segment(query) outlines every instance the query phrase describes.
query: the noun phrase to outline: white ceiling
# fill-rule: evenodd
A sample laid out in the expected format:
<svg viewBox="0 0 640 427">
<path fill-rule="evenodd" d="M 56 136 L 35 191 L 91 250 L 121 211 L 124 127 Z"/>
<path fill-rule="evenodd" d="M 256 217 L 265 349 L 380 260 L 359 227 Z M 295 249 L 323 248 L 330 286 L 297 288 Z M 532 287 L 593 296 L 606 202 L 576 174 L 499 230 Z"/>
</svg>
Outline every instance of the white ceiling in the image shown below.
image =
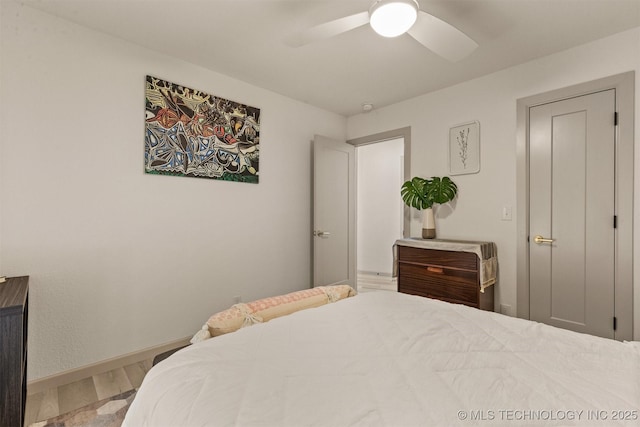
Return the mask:
<svg viewBox="0 0 640 427">
<path fill-rule="evenodd" d="M 640 0 L 419 0 L 421 9 L 451 23 L 479 43 L 479 48 L 468 57 L 457 63 L 450 63 L 431 52 L 407 35 L 392 39 L 381 38 L 367 25 L 329 39 L 293 49 L 282 42 L 285 37 L 295 32 L 326 21 L 367 10 L 374 0 L 41 0 L 14 0 L 43 11 L 235 78 L 346 116 L 362 112 L 362 103 L 372 103 L 377 108 L 407 99 L 635 27 L 640 26 Z"/>
</svg>

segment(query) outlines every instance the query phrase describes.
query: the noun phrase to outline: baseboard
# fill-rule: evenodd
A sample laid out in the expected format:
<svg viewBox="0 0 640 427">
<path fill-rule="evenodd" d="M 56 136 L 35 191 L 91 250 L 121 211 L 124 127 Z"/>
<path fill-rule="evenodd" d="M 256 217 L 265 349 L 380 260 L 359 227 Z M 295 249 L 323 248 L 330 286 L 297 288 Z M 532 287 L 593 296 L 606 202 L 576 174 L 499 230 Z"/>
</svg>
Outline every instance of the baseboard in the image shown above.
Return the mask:
<svg viewBox="0 0 640 427">
<path fill-rule="evenodd" d="M 358 270 L 357 273 L 359 274 L 366 275 L 377 276 L 387 278 L 391 278 L 393 274 L 389 273 L 381 272 L 368 271 Z"/>
<path fill-rule="evenodd" d="M 191 336 L 174 341 L 134 352 L 95 363 L 31 381 L 27 383 L 27 394 L 32 395 L 52 388 L 71 383 L 99 374 L 115 369 L 154 358 L 158 354 L 189 344 Z"/>
</svg>

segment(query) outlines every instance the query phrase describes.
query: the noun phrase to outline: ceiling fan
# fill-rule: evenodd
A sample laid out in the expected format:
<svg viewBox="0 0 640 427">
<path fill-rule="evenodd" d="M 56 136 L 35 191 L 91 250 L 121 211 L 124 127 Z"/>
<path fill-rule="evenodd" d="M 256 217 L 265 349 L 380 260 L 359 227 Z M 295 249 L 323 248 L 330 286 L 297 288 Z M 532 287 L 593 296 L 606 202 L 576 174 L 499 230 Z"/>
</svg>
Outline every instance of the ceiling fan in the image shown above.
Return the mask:
<svg viewBox="0 0 640 427">
<path fill-rule="evenodd" d="M 464 58 L 477 48 L 478 44 L 464 33 L 448 23 L 436 17 L 421 10 L 416 0 L 377 0 L 368 11 L 358 13 L 326 22 L 291 35 L 285 39 L 285 43 L 293 47 L 298 47 L 338 35 L 369 23 L 378 34 L 387 37 L 395 37 L 407 33 L 424 46 L 449 61 L 456 62 Z"/>
</svg>

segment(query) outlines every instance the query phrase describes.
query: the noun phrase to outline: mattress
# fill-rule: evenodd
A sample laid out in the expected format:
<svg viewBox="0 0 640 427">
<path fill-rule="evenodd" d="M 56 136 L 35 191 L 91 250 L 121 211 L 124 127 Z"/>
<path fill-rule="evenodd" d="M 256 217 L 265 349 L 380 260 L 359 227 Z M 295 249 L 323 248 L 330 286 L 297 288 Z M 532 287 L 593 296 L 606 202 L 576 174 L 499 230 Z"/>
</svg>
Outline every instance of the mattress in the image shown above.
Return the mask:
<svg viewBox="0 0 640 427">
<path fill-rule="evenodd" d="M 122 425 L 127 427 L 198 426 L 367 426 L 578 425 L 640 425 L 640 343 L 615 341 L 568 331 L 529 321 L 411 295 L 382 291 L 365 293 L 331 304 L 298 312 L 187 347 L 150 369 Z"/>
</svg>

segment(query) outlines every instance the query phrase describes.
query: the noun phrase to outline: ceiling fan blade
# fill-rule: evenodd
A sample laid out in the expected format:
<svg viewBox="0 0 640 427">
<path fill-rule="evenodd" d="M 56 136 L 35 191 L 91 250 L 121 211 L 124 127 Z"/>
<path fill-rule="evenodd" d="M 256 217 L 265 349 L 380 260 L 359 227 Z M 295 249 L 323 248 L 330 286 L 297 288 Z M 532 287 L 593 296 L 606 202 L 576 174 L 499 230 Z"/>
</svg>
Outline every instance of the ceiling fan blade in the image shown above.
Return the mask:
<svg viewBox="0 0 640 427">
<path fill-rule="evenodd" d="M 455 27 L 434 16 L 420 10 L 416 22 L 413 27 L 407 32 L 420 43 L 440 56 L 452 62 L 456 62 L 467 56 L 478 47 L 477 43 Z"/>
<path fill-rule="evenodd" d="M 321 40 L 323 40 L 359 27 L 369 22 L 369 13 L 366 11 L 357 14 L 351 15 L 324 23 L 291 35 L 285 38 L 285 43 L 292 47 L 298 47 Z"/>
</svg>

